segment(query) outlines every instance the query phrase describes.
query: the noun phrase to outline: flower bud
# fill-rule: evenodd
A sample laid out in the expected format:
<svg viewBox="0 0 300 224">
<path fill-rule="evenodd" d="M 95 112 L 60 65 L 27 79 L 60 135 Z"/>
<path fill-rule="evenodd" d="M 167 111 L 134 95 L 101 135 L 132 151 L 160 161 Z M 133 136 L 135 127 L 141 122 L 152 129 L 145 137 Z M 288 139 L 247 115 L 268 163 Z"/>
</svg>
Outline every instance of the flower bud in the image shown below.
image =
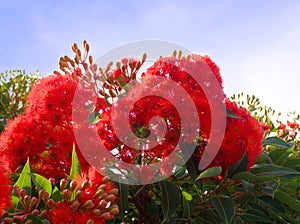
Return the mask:
<svg viewBox="0 0 300 224">
<path fill-rule="evenodd" d="M 108 200 L 102 199 L 97 206 L 97 208 L 98 208 L 102 209 L 106 207 L 108 202 L 106 201 Z"/>
<path fill-rule="evenodd" d="M 24 197 L 24 201 L 26 206 L 29 206 L 31 201 L 31 197 L 29 195 L 25 195 Z"/>
<path fill-rule="evenodd" d="M 119 214 L 119 209 L 118 205 L 112 205 L 109 210 L 110 214 L 115 215 Z"/>
<path fill-rule="evenodd" d="M 46 192 L 42 189 L 41 189 L 38 194 L 39 198 L 39 199 L 43 200 L 45 193 Z"/>
<path fill-rule="evenodd" d="M 86 224 L 94 224 L 94 221 L 90 219 L 90 220 L 87 221 Z"/>
<path fill-rule="evenodd" d="M 99 216 L 101 214 L 101 210 L 99 209 L 94 209 L 93 212 L 94 215 Z"/>
<path fill-rule="evenodd" d="M 63 191 L 67 185 L 68 184 L 68 180 L 66 179 L 62 179 L 60 182 L 60 190 Z"/>
<path fill-rule="evenodd" d="M 82 190 L 87 189 L 85 188 L 89 187 L 90 183 L 88 181 L 84 181 L 81 186 Z"/>
<path fill-rule="evenodd" d="M 103 194 L 105 193 L 103 189 L 99 189 L 95 194 L 94 197 L 99 197 Z"/>
<path fill-rule="evenodd" d="M 90 208 L 94 206 L 94 204 L 92 200 L 87 200 L 83 205 L 82 207 L 85 208 Z"/>
<path fill-rule="evenodd" d="M 39 200 L 35 197 L 32 197 L 29 205 L 29 210 L 32 210 L 36 205 L 38 201 Z"/>
<path fill-rule="evenodd" d="M 34 209 L 31 213 L 34 217 L 35 216 L 39 215 L 39 210 L 38 209 Z"/>
<path fill-rule="evenodd" d="M 20 195 L 23 199 L 27 193 L 25 189 L 21 189 L 20 191 Z"/>
<path fill-rule="evenodd" d="M 114 218 L 114 215 L 110 214 L 110 212 L 104 212 L 103 215 L 102 213 L 100 217 L 104 218 L 106 220 L 110 220 Z"/>
<path fill-rule="evenodd" d="M 114 201 L 116 198 L 117 197 L 113 194 L 111 194 L 107 196 L 109 197 L 105 198 L 109 201 Z"/>
<path fill-rule="evenodd" d="M 13 188 L 14 192 L 17 197 L 20 197 L 21 196 L 19 187 L 16 185 L 14 185 Z"/>
<path fill-rule="evenodd" d="M 82 197 L 83 193 L 81 190 L 78 190 L 75 195 L 75 198 L 78 199 Z"/>
<path fill-rule="evenodd" d="M 50 176 L 49 180 L 54 186 L 55 183 L 55 179 L 51 177 Z"/>
<path fill-rule="evenodd" d="M 71 181 L 70 186 L 70 191 L 74 191 L 77 186 L 78 185 L 76 181 Z"/>
<path fill-rule="evenodd" d="M 63 190 L 62 195 L 65 201 L 67 201 L 71 198 L 71 194 L 72 194 L 68 189 L 64 189 L 66 190 Z"/>
<path fill-rule="evenodd" d="M 70 207 L 74 210 L 76 210 L 80 207 L 81 203 L 77 200 L 73 201 Z"/>
<path fill-rule="evenodd" d="M 119 191 L 118 188 L 114 188 L 107 193 L 110 194 L 118 195 Z"/>
</svg>

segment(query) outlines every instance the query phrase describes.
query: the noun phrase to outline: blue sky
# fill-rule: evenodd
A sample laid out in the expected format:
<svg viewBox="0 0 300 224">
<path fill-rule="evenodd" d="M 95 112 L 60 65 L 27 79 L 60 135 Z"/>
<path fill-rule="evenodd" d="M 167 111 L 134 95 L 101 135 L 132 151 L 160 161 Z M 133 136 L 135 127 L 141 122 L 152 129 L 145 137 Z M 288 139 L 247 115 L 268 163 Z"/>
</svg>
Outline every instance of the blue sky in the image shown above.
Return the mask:
<svg viewBox="0 0 300 224">
<path fill-rule="evenodd" d="M 120 1 L 98 1 L 94 0 L 84 1 L 63 1 L 56 0 L 48 1 L 22 0 L 0 1 L 0 72 L 10 69 L 24 69 L 29 72 L 37 70 L 44 75 L 50 73 L 57 68 L 59 56 L 71 54 L 70 45 L 75 42 L 81 43 L 83 39 L 87 39 L 92 48 L 92 54 L 96 57 L 122 44 L 139 40 L 154 39 L 174 42 L 195 52 L 209 54 L 220 67 L 224 81 L 225 91 L 228 95 L 242 91 L 259 97 L 263 103 L 284 112 L 295 110 L 300 112 L 299 94 L 300 78 L 300 1 L 260 0 L 196 1 L 173 1 L 169 0 L 151 1 L 126 0 Z"/>
</svg>

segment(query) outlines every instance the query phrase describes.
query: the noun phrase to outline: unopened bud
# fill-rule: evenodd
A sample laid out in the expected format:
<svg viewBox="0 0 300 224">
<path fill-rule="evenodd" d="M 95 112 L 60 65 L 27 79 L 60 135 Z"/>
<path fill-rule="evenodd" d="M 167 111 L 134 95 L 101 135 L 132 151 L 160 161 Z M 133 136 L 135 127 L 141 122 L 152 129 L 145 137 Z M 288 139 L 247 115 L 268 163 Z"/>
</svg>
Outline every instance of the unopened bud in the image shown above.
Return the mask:
<svg viewBox="0 0 300 224">
<path fill-rule="evenodd" d="M 74 191 L 77 186 L 78 185 L 76 181 L 71 181 L 70 186 L 70 191 Z"/>
<path fill-rule="evenodd" d="M 94 206 L 94 204 L 92 200 L 87 200 L 83 205 L 84 208 L 90 208 Z"/>
<path fill-rule="evenodd" d="M 27 207 L 28 206 L 29 206 L 31 201 L 31 197 L 29 195 L 25 195 L 24 197 L 24 201 Z"/>
<path fill-rule="evenodd" d="M 114 218 L 114 215 L 110 214 L 110 212 L 104 212 L 103 215 L 102 213 L 100 217 L 104 218 L 106 220 L 110 220 Z"/>
<path fill-rule="evenodd" d="M 119 214 L 119 209 L 118 205 L 115 205 L 111 206 L 109 210 L 110 214 L 115 215 Z"/>
<path fill-rule="evenodd" d="M 20 195 L 23 199 L 27 193 L 25 189 L 21 189 L 20 191 Z"/>
<path fill-rule="evenodd" d="M 39 210 L 37 209 L 35 209 L 30 213 L 35 216 L 39 215 Z"/>
<path fill-rule="evenodd" d="M 110 194 L 118 195 L 119 191 L 118 188 L 114 188 L 107 193 Z"/>
<path fill-rule="evenodd" d="M 82 190 L 87 189 L 85 188 L 89 187 L 89 185 L 90 185 L 88 181 L 84 181 L 81 186 Z"/>
<path fill-rule="evenodd" d="M 94 221 L 90 219 L 90 220 L 87 221 L 86 224 L 94 224 Z"/>
<path fill-rule="evenodd" d="M 101 214 L 101 210 L 99 209 L 94 209 L 93 212 L 94 215 L 99 216 Z"/>
<path fill-rule="evenodd" d="M 65 189 L 62 193 L 62 195 L 64 199 L 64 200 L 68 201 L 71 197 L 71 193 L 72 195 L 71 191 L 70 191 L 67 189 Z"/>
<path fill-rule="evenodd" d="M 99 189 L 95 194 L 94 197 L 98 197 L 102 195 L 104 193 L 105 193 L 103 189 Z"/>
<path fill-rule="evenodd" d="M 106 199 L 102 199 L 99 203 L 97 207 L 98 208 L 102 209 L 106 207 L 108 202 L 107 201 Z"/>
<path fill-rule="evenodd" d="M 68 184 L 68 180 L 66 179 L 62 179 L 60 182 L 60 190 L 63 191 L 67 185 Z"/>
<path fill-rule="evenodd" d="M 76 200 L 72 202 L 71 207 L 72 209 L 77 210 L 80 206 L 81 205 L 79 201 L 77 200 Z"/>
<path fill-rule="evenodd" d="M 21 196 L 19 187 L 16 185 L 14 185 L 13 188 L 14 192 L 17 197 L 20 197 Z"/>
<path fill-rule="evenodd" d="M 75 195 L 75 198 L 78 199 L 81 197 L 82 197 L 83 193 L 81 190 L 78 190 Z"/>
</svg>

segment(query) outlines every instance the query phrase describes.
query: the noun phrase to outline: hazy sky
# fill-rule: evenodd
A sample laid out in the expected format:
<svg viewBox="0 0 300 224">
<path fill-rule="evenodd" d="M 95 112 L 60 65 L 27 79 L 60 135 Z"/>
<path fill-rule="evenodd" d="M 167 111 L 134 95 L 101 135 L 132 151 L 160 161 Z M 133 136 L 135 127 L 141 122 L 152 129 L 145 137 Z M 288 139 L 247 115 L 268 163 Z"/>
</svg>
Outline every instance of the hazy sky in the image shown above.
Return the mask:
<svg viewBox="0 0 300 224">
<path fill-rule="evenodd" d="M 74 42 L 81 43 L 83 39 L 87 39 L 92 48 L 92 54 L 96 57 L 122 44 L 139 40 L 154 39 L 174 42 L 195 52 L 209 54 L 220 67 L 224 81 L 225 91 L 228 95 L 242 91 L 259 97 L 263 103 L 285 112 L 293 110 L 300 112 L 299 94 L 300 78 L 300 1 L 263 0 L 201 1 L 173 1 L 169 0 L 151 1 L 134 0 L 104 1 L 97 0 L 81 1 L 72 0 L 68 1 L 59 0 L 45 1 L 32 0 L 24 1 L 9 0 L 0 2 L 0 72 L 11 69 L 24 69 L 29 72 L 39 70 L 41 74 L 45 75 L 57 69 L 58 60 L 61 55 L 71 54 L 70 45 Z"/>
</svg>

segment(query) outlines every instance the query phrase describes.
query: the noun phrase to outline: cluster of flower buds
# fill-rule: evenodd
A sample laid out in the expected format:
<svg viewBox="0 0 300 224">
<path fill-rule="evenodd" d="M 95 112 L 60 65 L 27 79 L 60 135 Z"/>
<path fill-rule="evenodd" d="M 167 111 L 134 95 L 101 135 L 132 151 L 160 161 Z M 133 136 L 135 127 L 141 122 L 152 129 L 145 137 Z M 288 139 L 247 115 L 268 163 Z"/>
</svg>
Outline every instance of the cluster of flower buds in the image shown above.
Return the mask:
<svg viewBox="0 0 300 224">
<path fill-rule="evenodd" d="M 37 187 L 35 190 L 36 192 L 36 196 L 30 196 L 25 189 L 20 189 L 17 185 L 13 185 L 13 192 L 19 203 L 18 206 L 19 209 L 17 211 L 10 213 L 6 210 L 2 215 L 2 223 L 6 224 L 15 223 L 24 223 L 29 224 L 34 223 L 32 219 L 30 219 L 33 217 L 37 217 L 43 219 L 47 218 L 48 213 L 47 209 L 41 210 L 40 207 L 41 204 L 45 205 L 45 207 L 47 207 L 51 204 L 55 203 L 54 200 L 49 198 L 49 193 L 42 189 L 40 191 Z M 29 216 L 32 217 L 29 219 Z"/>
<path fill-rule="evenodd" d="M 119 207 L 115 203 L 118 197 L 118 188 L 117 190 L 107 177 L 103 177 L 99 186 L 91 186 L 91 181 L 84 181 L 80 184 L 76 181 L 70 181 L 66 179 L 62 179 L 59 183 L 60 197 L 55 199 L 50 196 L 49 193 L 42 189 L 35 188 L 35 192 L 30 195 L 25 189 L 21 189 L 16 185 L 13 186 L 13 192 L 18 201 L 18 209 L 12 212 L 8 210 L 2 214 L 2 224 L 22 223 L 31 224 L 37 219 L 42 220 L 48 220 L 52 223 L 70 223 L 74 223 L 74 220 L 80 220 L 80 223 L 86 223 L 90 224 L 95 223 L 100 220 L 104 222 L 113 219 L 119 212 Z"/>
</svg>

